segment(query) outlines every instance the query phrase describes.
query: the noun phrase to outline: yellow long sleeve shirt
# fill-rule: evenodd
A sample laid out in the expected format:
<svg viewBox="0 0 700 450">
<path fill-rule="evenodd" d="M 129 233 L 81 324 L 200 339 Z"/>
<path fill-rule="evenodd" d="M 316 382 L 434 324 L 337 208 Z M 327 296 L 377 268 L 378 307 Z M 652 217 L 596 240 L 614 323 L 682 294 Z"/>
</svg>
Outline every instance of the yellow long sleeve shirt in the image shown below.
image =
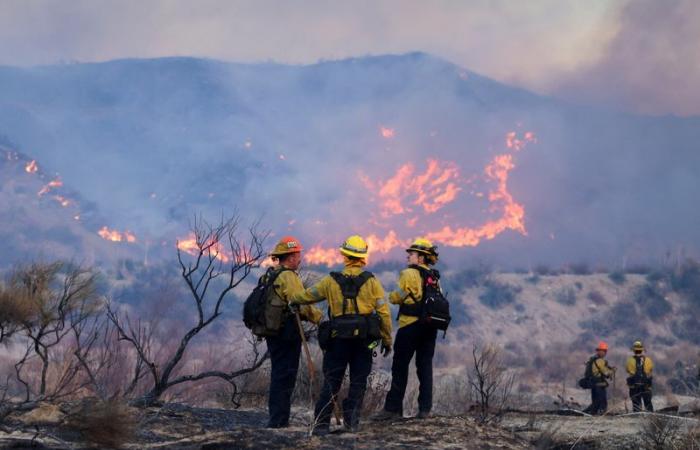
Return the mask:
<svg viewBox="0 0 700 450">
<path fill-rule="evenodd" d="M 400 305 L 404 304 L 408 305 L 417 303 L 421 300 L 423 292 L 422 290 L 423 282 L 419 271 L 414 268 L 408 268 L 401 271 L 398 283 L 398 289 L 389 293 L 389 301 L 393 304 Z M 418 317 L 399 314 L 398 323 L 399 321 L 399 328 L 415 323 L 418 319 Z M 429 269 L 427 265 L 420 266 Z"/>
<path fill-rule="evenodd" d="M 284 270 L 277 277 L 274 284 L 274 288 L 277 295 L 284 301 L 288 303 L 294 294 L 304 292 L 303 284 L 299 276 L 295 271 L 289 270 Z M 300 308 L 300 317 L 304 320 L 318 324 L 323 316 L 323 313 L 315 307 L 311 305 L 305 305 Z"/>
<path fill-rule="evenodd" d="M 378 278 L 372 277 L 363 284 L 358 293 L 357 302 L 360 314 L 370 314 L 376 311 L 381 320 L 381 333 L 383 345 L 392 346 L 392 331 L 391 316 L 389 305 L 384 301 L 385 292 Z M 315 303 L 327 300 L 331 315 L 335 317 L 342 315 L 343 307 L 343 297 L 341 289 L 337 282 L 329 274 L 321 279 L 318 283 L 304 291 L 294 294 L 292 298 L 292 303 L 306 304 Z M 341 271 L 345 275 L 357 276 L 363 271 L 361 263 L 351 262 Z M 349 305 L 349 313 L 355 313 L 353 305 Z"/>
<path fill-rule="evenodd" d="M 653 362 L 651 358 L 645 355 L 641 355 L 644 359 L 643 366 L 643 372 L 647 377 L 651 377 L 653 369 Z M 626 371 L 630 376 L 634 376 L 636 373 L 636 359 L 634 355 L 628 358 L 626 365 Z"/>
</svg>

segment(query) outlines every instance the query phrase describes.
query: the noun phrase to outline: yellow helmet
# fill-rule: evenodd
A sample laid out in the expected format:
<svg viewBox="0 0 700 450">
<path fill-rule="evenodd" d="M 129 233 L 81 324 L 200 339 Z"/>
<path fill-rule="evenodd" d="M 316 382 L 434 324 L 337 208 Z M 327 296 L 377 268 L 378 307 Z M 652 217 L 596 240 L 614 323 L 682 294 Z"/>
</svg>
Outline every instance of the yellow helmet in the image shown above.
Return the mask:
<svg viewBox="0 0 700 450">
<path fill-rule="evenodd" d="M 427 256 L 426 260 L 431 264 L 435 264 L 437 262 L 438 258 L 437 246 L 434 246 L 431 241 L 424 238 L 417 238 L 406 251 L 409 252 L 417 252 L 423 254 Z"/>
<path fill-rule="evenodd" d="M 632 348 L 630 348 L 634 351 L 643 351 L 644 349 L 643 343 L 639 340 L 634 342 Z"/>
<path fill-rule="evenodd" d="M 354 235 L 347 238 L 340 247 L 340 253 L 346 256 L 357 258 L 367 258 L 368 250 L 368 246 L 365 240 L 361 236 L 357 235 Z"/>
</svg>

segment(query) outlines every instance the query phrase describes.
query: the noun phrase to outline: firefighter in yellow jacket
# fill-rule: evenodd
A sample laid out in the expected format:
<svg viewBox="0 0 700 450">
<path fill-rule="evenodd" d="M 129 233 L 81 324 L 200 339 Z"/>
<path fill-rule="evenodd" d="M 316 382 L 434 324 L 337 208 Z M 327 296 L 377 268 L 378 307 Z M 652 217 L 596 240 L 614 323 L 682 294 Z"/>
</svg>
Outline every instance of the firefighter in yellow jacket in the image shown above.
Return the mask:
<svg viewBox="0 0 700 450">
<path fill-rule="evenodd" d="M 653 364 L 652 359 L 644 354 L 644 347 L 641 341 L 635 341 L 632 347 L 633 355 L 628 358 L 626 365 L 626 370 L 628 374 L 627 382 L 629 389 L 629 394 L 633 404 L 633 410 L 636 412 L 641 410 L 642 401 L 646 410 L 651 412 L 653 411 L 652 398 L 652 378 Z"/>
<path fill-rule="evenodd" d="M 288 426 L 291 406 L 291 399 L 294 388 L 298 370 L 302 343 L 295 317 L 293 313 L 288 313 L 278 335 L 273 337 L 267 337 L 266 341 L 271 361 L 271 377 L 268 406 L 270 415 L 268 424 L 269 428 L 279 428 Z M 302 247 L 298 240 L 290 236 L 281 238 L 270 255 L 277 260 L 277 265 L 266 273 L 264 277 L 275 276 L 274 285 L 276 298 L 287 303 L 293 295 L 305 291 L 302 282 L 296 271 L 300 267 Z M 305 306 L 299 310 L 301 318 L 311 322 L 318 323 L 322 316 L 322 312 L 312 306 Z"/>
<path fill-rule="evenodd" d="M 385 293 L 379 280 L 362 268 L 366 265 L 368 246 L 362 237 L 355 235 L 346 239 L 339 249 L 344 258 L 344 269 L 340 272 L 333 272 L 305 291 L 293 296 L 292 302 L 304 304 L 327 300 L 330 314 L 330 322 L 321 324 L 319 331 L 319 344 L 325 349 L 323 363 L 324 383 L 315 410 L 315 420 L 314 435 L 328 434 L 331 414 L 335 397 L 340 389 L 346 371 L 349 365 L 350 384 L 347 397 L 342 404 L 345 429 L 357 430 L 368 376 L 371 370 L 374 342 L 381 340 L 384 356 L 390 354 L 392 345 L 390 308 L 384 299 Z"/>
<path fill-rule="evenodd" d="M 615 368 L 609 366 L 608 362 L 605 358 L 608 350 L 608 346 L 606 342 L 600 341 L 596 349 L 596 354 L 591 357 L 587 363 L 587 367 L 590 367 L 591 387 L 591 405 L 583 411 L 592 415 L 603 415 L 607 410 L 607 388 L 609 385 L 608 380 L 614 376 Z"/>
<path fill-rule="evenodd" d="M 399 328 L 396 335 L 392 368 L 392 384 L 385 401 L 384 411 L 375 416 L 375 420 L 386 420 L 403 416 L 403 403 L 408 379 L 409 365 L 415 353 L 416 372 L 419 382 L 418 407 L 419 407 L 418 418 L 428 418 L 432 407 L 432 394 L 433 382 L 432 363 L 438 330 L 419 321 L 419 310 L 422 297 L 424 283 L 433 280 L 438 290 L 439 273 L 430 267 L 436 264 L 438 257 L 437 249 L 430 241 L 420 238 L 414 241 L 410 247 L 406 249 L 408 267 L 401 272 L 397 290 L 390 293 L 389 299 L 392 304 L 400 305 L 398 320 Z"/>
</svg>

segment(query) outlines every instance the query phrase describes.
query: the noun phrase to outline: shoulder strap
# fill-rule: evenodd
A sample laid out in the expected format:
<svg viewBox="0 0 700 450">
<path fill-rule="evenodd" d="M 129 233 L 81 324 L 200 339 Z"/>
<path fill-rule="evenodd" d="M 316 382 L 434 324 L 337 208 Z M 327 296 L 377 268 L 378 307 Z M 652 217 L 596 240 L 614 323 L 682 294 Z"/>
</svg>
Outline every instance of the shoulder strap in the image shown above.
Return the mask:
<svg viewBox="0 0 700 450">
<path fill-rule="evenodd" d="M 330 276 L 334 279 L 341 289 L 343 297 L 343 305 L 342 314 L 344 315 L 347 309 L 346 305 L 348 300 L 352 301 L 355 308 L 356 313 L 359 314 L 359 309 L 357 301 L 357 297 L 360 289 L 368 280 L 374 276 L 371 272 L 364 271 L 357 276 L 346 275 L 338 272 L 331 272 Z"/>
<path fill-rule="evenodd" d="M 267 284 L 269 285 L 273 285 L 276 280 L 282 272 L 293 270 L 288 268 L 282 266 L 282 267 L 269 269 L 268 273 L 267 274 Z"/>
</svg>

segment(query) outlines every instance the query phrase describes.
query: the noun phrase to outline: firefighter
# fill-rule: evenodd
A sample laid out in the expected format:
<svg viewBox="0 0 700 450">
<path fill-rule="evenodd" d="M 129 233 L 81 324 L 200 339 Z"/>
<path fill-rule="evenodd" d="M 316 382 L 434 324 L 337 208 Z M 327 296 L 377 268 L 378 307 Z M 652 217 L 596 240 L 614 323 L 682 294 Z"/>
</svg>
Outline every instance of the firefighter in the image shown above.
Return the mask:
<svg viewBox="0 0 700 450">
<path fill-rule="evenodd" d="M 608 362 L 605 358 L 608 350 L 608 345 L 604 341 L 600 341 L 596 349 L 596 353 L 589 361 L 592 381 L 591 390 L 591 405 L 583 411 L 593 415 L 603 415 L 607 410 L 607 388 L 609 385 L 608 380 L 614 376 L 615 368 L 609 366 Z"/>
<path fill-rule="evenodd" d="M 627 382 L 629 389 L 629 394 L 633 404 L 633 410 L 636 412 L 641 411 L 642 401 L 646 410 L 653 413 L 652 396 L 652 377 L 653 363 L 651 358 L 644 354 L 644 347 L 641 341 L 635 341 L 631 348 L 633 355 L 628 358 L 626 365 L 626 369 L 629 376 Z"/>
<path fill-rule="evenodd" d="M 401 272 L 397 290 L 390 293 L 389 297 L 390 303 L 400 305 L 398 320 L 399 329 L 396 334 L 392 367 L 392 381 L 390 390 L 387 394 L 383 411 L 375 416 L 375 420 L 386 420 L 403 417 L 403 402 L 408 379 L 409 365 L 415 353 L 416 372 L 419 382 L 418 407 L 418 418 L 428 418 L 432 407 L 433 371 L 432 363 L 438 330 L 419 321 L 419 311 L 424 282 L 420 268 L 424 269 L 423 273 L 437 282 L 439 275 L 436 270 L 429 268 L 437 263 L 438 255 L 436 247 L 428 240 L 420 238 L 414 241 L 410 247 L 406 249 L 408 267 Z"/>
<path fill-rule="evenodd" d="M 291 406 L 291 399 L 294 388 L 298 370 L 302 343 L 295 315 L 290 310 L 278 335 L 274 337 L 267 337 L 266 341 L 271 361 L 271 376 L 269 396 L 269 428 L 280 428 L 288 426 Z M 304 290 L 302 282 L 296 271 L 300 267 L 302 246 L 298 240 L 290 236 L 281 239 L 270 254 L 277 263 L 272 271 L 281 271 L 274 282 L 275 294 L 282 300 L 288 303 L 292 295 Z M 315 323 L 319 322 L 322 316 L 322 312 L 312 306 L 305 306 L 299 310 L 301 319 Z"/>
<path fill-rule="evenodd" d="M 376 340 L 381 340 L 381 348 L 385 357 L 391 352 L 392 345 L 390 308 L 384 299 L 384 290 L 379 280 L 363 270 L 367 260 L 368 246 L 362 237 L 355 235 L 347 238 L 339 248 L 340 252 L 344 259 L 344 269 L 339 273 L 333 272 L 305 291 L 293 296 L 292 302 L 304 304 L 319 302 L 327 298 L 331 331 L 327 342 L 321 342 L 321 329 L 319 329 L 319 342 L 325 350 L 323 361 L 324 381 L 320 395 L 315 407 L 315 424 L 313 432 L 316 436 L 329 433 L 330 418 L 337 393 L 340 389 L 348 365 L 350 384 L 347 397 L 342 403 L 344 426 L 347 430 L 353 431 L 358 429 L 359 417 L 366 388 L 367 379 L 371 370 L 374 344 Z M 365 336 L 365 331 L 361 330 L 360 322 L 371 317 L 376 321 L 375 337 Z M 355 292 L 347 294 L 352 285 L 356 287 Z"/>
</svg>

